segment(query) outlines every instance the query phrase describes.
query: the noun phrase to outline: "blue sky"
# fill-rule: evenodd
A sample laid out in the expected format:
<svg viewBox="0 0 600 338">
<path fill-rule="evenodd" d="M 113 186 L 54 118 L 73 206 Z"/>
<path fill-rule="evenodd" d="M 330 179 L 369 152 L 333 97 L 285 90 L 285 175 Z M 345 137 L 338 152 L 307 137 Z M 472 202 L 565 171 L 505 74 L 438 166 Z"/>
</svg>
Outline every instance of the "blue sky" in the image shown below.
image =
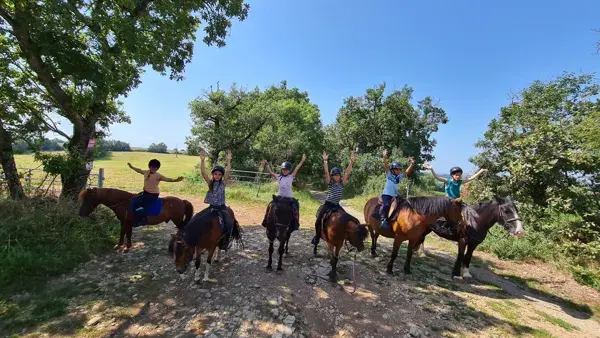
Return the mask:
<svg viewBox="0 0 600 338">
<path fill-rule="evenodd" d="M 244 22 L 234 24 L 226 47 L 219 49 L 197 43 L 192 64 L 188 64 L 184 82 L 174 82 L 149 70 L 143 77 L 143 83 L 124 100 L 124 107 L 133 123 L 111 126 L 111 138 L 128 142 L 133 146 L 146 146 L 153 142 L 165 142 L 169 148 L 184 148 L 184 140 L 190 129 L 188 103 L 218 81 L 221 88 L 228 88 L 233 82 L 243 86 L 264 88 L 285 79 L 289 85 L 308 91 L 311 100 L 319 106 L 323 123 L 332 123 L 345 97 L 362 95 L 366 89 L 385 81 L 389 88 L 401 88 L 405 83 L 413 87 L 415 101 L 429 95 L 435 98 L 448 114 L 450 121 L 435 134 L 438 144 L 434 151 L 434 166 L 440 174 L 456 164 L 468 170 L 474 169 L 467 159 L 478 152 L 473 144 L 481 137 L 488 124 L 509 101 L 509 94 L 525 87 L 535 80 L 548 80 L 564 72 L 600 72 L 600 55 L 596 54 L 596 44 L 600 36 L 594 29 L 600 28 L 600 1 L 505 0 L 501 1 L 464 0 L 458 1 L 437 0 L 421 1 L 393 0 L 349 1 L 333 0 L 273 1 L 252 1 L 249 16 Z"/>
</svg>

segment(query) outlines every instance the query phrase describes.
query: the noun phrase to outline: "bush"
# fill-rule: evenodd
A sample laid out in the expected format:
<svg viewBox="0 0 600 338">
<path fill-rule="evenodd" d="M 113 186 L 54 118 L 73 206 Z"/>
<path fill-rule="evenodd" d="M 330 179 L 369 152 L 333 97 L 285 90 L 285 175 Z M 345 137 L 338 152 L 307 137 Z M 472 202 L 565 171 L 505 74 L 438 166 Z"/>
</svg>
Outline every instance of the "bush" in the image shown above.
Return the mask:
<svg viewBox="0 0 600 338">
<path fill-rule="evenodd" d="M 112 213 L 106 209 L 97 210 L 90 218 L 85 219 L 78 216 L 76 205 L 64 202 L 59 203 L 53 199 L 32 199 L 18 202 L 8 200 L 0 201 L 0 262 L 0 290 L 8 291 L 31 285 L 35 282 L 70 270 L 80 263 L 88 260 L 94 255 L 110 249 L 117 239 L 119 227 Z"/>
</svg>

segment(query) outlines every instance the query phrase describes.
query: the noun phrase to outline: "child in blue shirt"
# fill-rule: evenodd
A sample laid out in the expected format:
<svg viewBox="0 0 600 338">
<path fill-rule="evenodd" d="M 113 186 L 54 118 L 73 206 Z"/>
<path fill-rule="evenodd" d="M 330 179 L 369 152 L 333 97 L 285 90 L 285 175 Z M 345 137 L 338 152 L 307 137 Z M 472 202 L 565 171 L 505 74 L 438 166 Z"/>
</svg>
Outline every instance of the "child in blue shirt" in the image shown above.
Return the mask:
<svg viewBox="0 0 600 338">
<path fill-rule="evenodd" d="M 404 172 L 402 165 L 398 162 L 392 162 L 391 167 L 389 164 L 388 150 L 384 150 L 383 154 L 384 160 L 384 167 L 386 175 L 386 182 L 382 193 L 381 198 L 383 204 L 380 209 L 380 217 L 381 223 L 380 228 L 389 229 L 389 225 L 388 214 L 390 206 L 395 198 L 402 198 L 398 193 L 398 186 L 400 182 L 405 176 L 409 176 L 412 172 L 414 167 L 414 159 L 411 157 L 408 158 L 409 166 Z"/>
<path fill-rule="evenodd" d="M 463 170 L 459 167 L 454 167 L 450 169 L 450 178 L 444 178 L 436 174 L 432 167 L 429 163 L 424 164 L 424 168 L 431 171 L 433 176 L 438 180 L 445 184 L 445 191 L 447 196 L 452 199 L 457 199 L 461 198 L 461 186 L 475 179 L 482 174 L 487 172 L 487 169 L 481 169 L 469 178 L 463 180 L 462 178 Z"/>
</svg>

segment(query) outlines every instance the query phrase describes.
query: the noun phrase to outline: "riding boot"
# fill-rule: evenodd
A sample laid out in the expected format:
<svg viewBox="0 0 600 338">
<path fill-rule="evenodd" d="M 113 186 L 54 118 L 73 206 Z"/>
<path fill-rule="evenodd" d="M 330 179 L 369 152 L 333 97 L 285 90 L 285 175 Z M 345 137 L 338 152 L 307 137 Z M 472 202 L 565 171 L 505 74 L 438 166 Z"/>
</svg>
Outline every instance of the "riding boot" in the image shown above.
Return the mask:
<svg viewBox="0 0 600 338">
<path fill-rule="evenodd" d="M 380 228 L 387 229 L 389 229 L 389 222 L 387 216 L 383 216 L 382 215 L 381 220 Z"/>
</svg>

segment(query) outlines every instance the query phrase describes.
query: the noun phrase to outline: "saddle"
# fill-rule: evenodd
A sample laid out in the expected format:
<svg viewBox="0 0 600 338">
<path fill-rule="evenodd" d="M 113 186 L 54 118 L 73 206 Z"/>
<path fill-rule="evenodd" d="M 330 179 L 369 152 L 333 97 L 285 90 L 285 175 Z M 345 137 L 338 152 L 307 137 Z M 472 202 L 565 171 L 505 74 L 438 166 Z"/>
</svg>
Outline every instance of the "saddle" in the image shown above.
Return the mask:
<svg viewBox="0 0 600 338">
<path fill-rule="evenodd" d="M 342 207 L 338 205 L 339 206 L 333 207 L 332 207 L 326 211 L 321 220 L 321 230 L 322 238 L 323 236 L 327 242 L 329 239 L 327 236 L 327 231 L 329 223 L 330 218 L 335 214 L 339 212 L 340 210 L 345 212 L 344 219 L 343 217 L 342 222 L 347 222 L 351 220 L 357 223 L 357 224 L 361 224 L 359 220 L 353 216 L 347 213 Z"/>
<path fill-rule="evenodd" d="M 392 202 L 389 209 L 388 213 L 388 217 L 389 221 L 393 221 L 397 219 L 399 211 L 399 200 L 397 196 Z M 380 217 L 380 210 L 383 205 L 383 202 L 380 196 L 378 198 L 378 203 L 373 212 L 371 216 L 377 219 L 381 218 Z"/>
</svg>

